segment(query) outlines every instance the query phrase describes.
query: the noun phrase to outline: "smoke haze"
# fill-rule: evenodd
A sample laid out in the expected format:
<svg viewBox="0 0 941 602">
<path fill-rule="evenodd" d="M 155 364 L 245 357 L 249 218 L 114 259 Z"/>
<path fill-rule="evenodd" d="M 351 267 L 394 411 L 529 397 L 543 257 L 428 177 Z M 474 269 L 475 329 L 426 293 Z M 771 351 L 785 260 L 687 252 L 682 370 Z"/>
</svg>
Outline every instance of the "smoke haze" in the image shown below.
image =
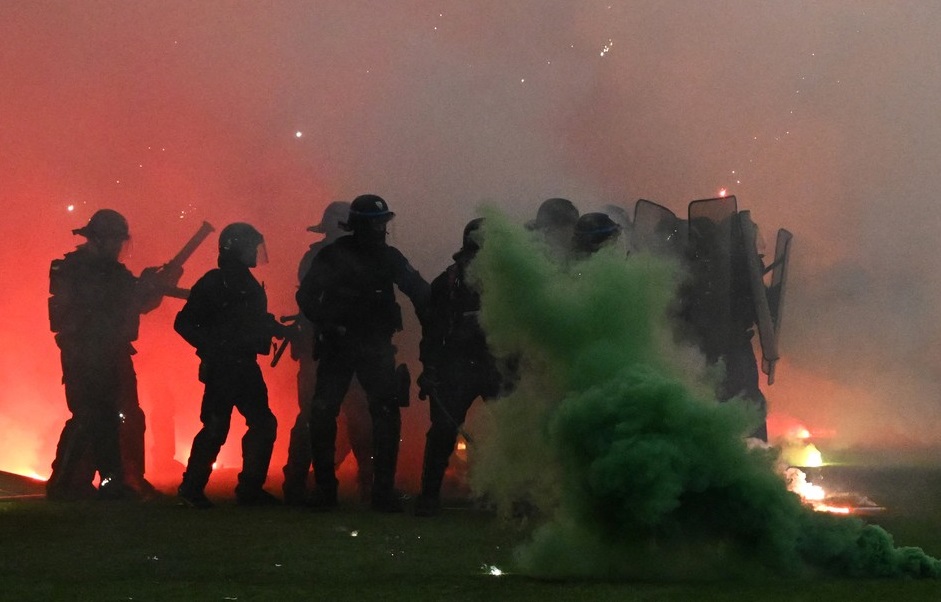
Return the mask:
<svg viewBox="0 0 941 602">
<path fill-rule="evenodd" d="M 786 488 L 783 476 L 773 470 L 775 452 L 761 447 L 749 448 L 744 437 L 754 431 L 756 416 L 741 399 L 718 404 L 708 385 L 714 375 L 686 349 L 675 345 L 669 317 L 679 274 L 678 267 L 639 253 L 627 262 L 617 248 L 604 249 L 590 258 L 562 268 L 533 242 L 529 233 L 491 214 L 483 228 L 484 244 L 471 268 L 482 289 L 481 320 L 498 355 L 519 358 L 519 387 L 488 407 L 488 436 L 475 439 L 471 481 L 478 493 L 493 501 L 504 515 L 534 516 L 538 522 L 531 539 L 516 550 L 522 572 L 551 579 L 576 577 L 663 578 L 752 575 L 767 572 L 856 576 L 941 577 L 941 562 L 917 548 L 895 548 L 889 534 L 854 517 L 820 516 Z"/>
<path fill-rule="evenodd" d="M 461 228 L 485 201 L 521 222 L 548 196 L 568 196 L 583 212 L 650 198 L 683 215 L 687 203 L 727 188 L 760 225 L 769 244 L 779 226 L 796 234 L 777 382 L 766 390 L 771 411 L 834 433 L 831 445 L 933 445 L 941 432 L 941 363 L 939 213 L 932 195 L 941 183 L 939 160 L 941 82 L 936 28 L 941 8 L 932 3 L 835 2 L 744 3 L 740 2 L 494 1 L 313 2 L 285 0 L 267 3 L 72 1 L 5 2 L 0 9 L 0 183 L 0 259 L 7 291 L 1 297 L 0 469 L 46 474 L 66 412 L 57 355 L 46 317 L 49 262 L 81 242 L 70 233 L 102 206 L 117 209 L 129 218 L 134 243 L 126 262 L 133 271 L 166 262 L 205 219 L 220 229 L 231 221 L 250 221 L 266 235 L 270 264 L 257 270 L 275 314 L 293 314 L 297 263 L 312 238 L 305 230 L 330 202 L 370 191 L 386 197 L 395 213 L 395 243 L 430 281 L 460 245 Z M 181 302 L 169 299 L 144 319 L 136 364 L 153 446 L 183 462 L 199 421 L 195 356 L 170 328 Z M 266 372 L 280 426 L 276 454 L 283 454 L 295 410 L 293 366 Z M 414 473 L 428 411 L 419 405 L 407 412 L 402 470 Z M 215 260 L 212 237 L 188 262 L 181 286 L 190 286 Z M 228 444 L 219 461 L 239 464 L 237 445 Z M 402 352 L 414 357 L 414 341 L 404 340 Z"/>
</svg>

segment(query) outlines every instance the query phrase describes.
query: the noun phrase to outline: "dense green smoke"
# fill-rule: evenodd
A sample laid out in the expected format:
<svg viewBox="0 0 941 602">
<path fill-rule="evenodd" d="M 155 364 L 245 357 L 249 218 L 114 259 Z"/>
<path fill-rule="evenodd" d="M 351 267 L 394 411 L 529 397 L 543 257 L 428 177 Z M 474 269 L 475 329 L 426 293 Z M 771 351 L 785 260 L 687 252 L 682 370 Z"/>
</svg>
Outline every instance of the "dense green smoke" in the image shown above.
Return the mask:
<svg viewBox="0 0 941 602">
<path fill-rule="evenodd" d="M 538 524 L 529 542 L 516 551 L 522 572 L 548 578 L 576 576 L 667 578 L 713 575 L 753 575 L 762 571 L 870 576 L 941 576 L 941 563 L 916 548 L 895 548 L 886 531 L 853 518 L 818 514 L 802 505 L 773 468 L 773 452 L 748 446 L 743 436 L 753 430 L 755 415 L 739 400 L 719 404 L 711 394 L 713 379 L 697 354 L 674 343 L 668 320 L 679 273 L 676 266 L 653 257 L 633 256 L 627 261 L 613 250 L 562 267 L 528 233 L 495 213 L 487 216 L 483 246 L 472 272 L 482 285 L 482 322 L 498 355 L 520 360 L 520 380 L 515 392 L 490 405 L 483 435 L 476 440 L 472 484 L 508 514 L 525 507 Z"/>
</svg>

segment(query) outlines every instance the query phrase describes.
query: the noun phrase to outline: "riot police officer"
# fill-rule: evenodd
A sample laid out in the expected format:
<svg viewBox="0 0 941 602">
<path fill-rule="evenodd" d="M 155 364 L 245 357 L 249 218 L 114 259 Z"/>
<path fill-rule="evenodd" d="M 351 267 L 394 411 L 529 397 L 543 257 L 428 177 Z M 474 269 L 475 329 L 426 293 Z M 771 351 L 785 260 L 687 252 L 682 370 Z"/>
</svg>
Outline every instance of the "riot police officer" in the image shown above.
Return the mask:
<svg viewBox="0 0 941 602">
<path fill-rule="evenodd" d="M 394 285 L 408 296 L 421 320 L 430 287 L 398 249 L 386 243 L 387 225 L 394 215 L 383 198 L 368 193 L 354 198 L 343 227 L 351 232 L 323 248 L 314 259 L 296 294 L 298 306 L 315 327 L 315 355 L 319 361 L 309 421 L 315 486 L 310 505 L 320 510 L 337 506 L 337 481 L 335 471 L 335 445 L 339 407 L 355 373 L 366 392 L 373 425 L 374 475 L 370 507 L 382 512 L 402 512 L 402 502 L 394 487 L 401 426 L 400 406 L 409 402 L 402 398 L 397 383 L 393 334 L 402 329 L 401 310 L 395 299 Z"/>
<path fill-rule="evenodd" d="M 283 470 L 284 477 L 283 490 L 285 504 L 304 504 L 307 500 L 307 485 L 311 464 L 310 433 L 309 419 L 311 402 L 313 397 L 317 362 L 313 357 L 313 325 L 302 313 L 296 319 L 297 332 L 291 339 L 291 356 L 298 361 L 297 388 L 299 411 L 290 433 L 287 460 Z M 336 465 L 341 465 L 347 453 L 353 453 L 357 463 L 357 482 L 360 498 L 368 501 L 371 492 L 373 473 L 371 420 L 368 411 L 366 396 L 355 376 L 341 406 L 340 420 L 343 428 L 338 429 Z M 308 231 L 325 235 L 322 239 L 310 245 L 299 264 L 298 273 L 298 282 L 303 280 L 314 258 L 324 247 L 346 233 L 339 224 L 348 217 L 350 202 L 336 201 L 328 205 L 319 224 L 307 228 Z"/>
<path fill-rule="evenodd" d="M 199 379 L 205 386 L 200 415 L 202 426 L 194 440 L 178 494 L 183 503 L 198 508 L 212 507 L 204 491 L 217 456 L 228 435 L 233 407 L 246 418 L 247 431 L 242 440 L 243 463 L 235 493 L 239 504 L 254 505 L 279 503 L 277 499 L 262 488 L 266 479 L 278 423 L 268 404 L 268 393 L 256 356 L 269 353 L 272 336 L 282 338 L 287 330 L 267 310 L 267 298 L 263 287 L 249 270 L 266 259 L 263 236 L 248 223 L 232 223 L 222 230 L 219 237 L 218 268 L 209 271 L 192 287 L 188 300 L 176 317 L 174 329 L 194 347 L 200 360 Z"/>
<path fill-rule="evenodd" d="M 151 495 L 156 491 L 144 478 L 144 415 L 139 405 L 136 375 L 132 360 L 141 315 L 159 306 L 163 292 L 154 278 L 136 278 L 118 259 L 130 236 L 128 224 L 123 215 L 111 209 L 102 209 L 93 214 L 86 226 L 72 231 L 87 240 L 75 250 L 52 262 L 50 274 L 49 320 L 60 352 L 67 405 L 72 415 L 63 428 L 47 485 L 47 496 L 51 499 L 75 499 L 95 495 L 92 481 L 96 470 L 100 478 L 98 496 L 114 498 Z M 126 457 L 122 459 L 121 438 L 126 442 Z M 169 276 L 178 279 L 181 272 Z"/>
<path fill-rule="evenodd" d="M 462 424 L 473 401 L 479 397 L 485 400 L 495 397 L 501 389 L 501 374 L 487 344 L 485 335 L 478 321 L 480 306 L 480 292 L 467 281 L 467 268 L 479 250 L 482 218 L 477 218 L 468 223 L 464 229 L 462 247 L 453 257 L 454 261 L 433 281 L 420 349 L 423 371 L 419 378 L 420 398 L 430 397 L 430 427 L 427 433 L 423 463 L 421 492 L 416 500 L 415 511 L 416 516 L 433 516 L 439 511 L 442 482 Z"/>
</svg>

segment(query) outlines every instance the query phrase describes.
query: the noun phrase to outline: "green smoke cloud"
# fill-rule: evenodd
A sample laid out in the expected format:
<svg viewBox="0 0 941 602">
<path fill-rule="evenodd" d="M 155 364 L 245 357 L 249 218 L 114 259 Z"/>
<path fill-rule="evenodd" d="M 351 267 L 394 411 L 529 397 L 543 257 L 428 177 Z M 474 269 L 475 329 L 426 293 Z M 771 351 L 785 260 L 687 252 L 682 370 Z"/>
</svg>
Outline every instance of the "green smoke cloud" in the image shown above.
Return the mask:
<svg viewBox="0 0 941 602">
<path fill-rule="evenodd" d="M 530 539 L 516 551 L 520 571 L 538 577 L 670 578 L 773 573 L 941 577 L 941 563 L 916 548 L 895 548 L 888 532 L 854 518 L 819 514 L 804 506 L 774 469 L 775 455 L 770 449 L 748 446 L 744 436 L 752 431 L 756 415 L 740 399 L 718 404 L 711 393 L 715 379 L 698 353 L 674 342 L 668 318 L 680 275 L 678 265 L 650 256 L 621 257 L 613 250 L 562 267 L 532 235 L 493 211 L 486 216 L 483 246 L 471 270 L 482 289 L 482 323 L 497 355 L 519 359 L 519 384 L 511 394 L 489 406 L 481 438 L 476 439 L 471 485 L 507 515 L 524 506 L 539 519 Z"/>
</svg>

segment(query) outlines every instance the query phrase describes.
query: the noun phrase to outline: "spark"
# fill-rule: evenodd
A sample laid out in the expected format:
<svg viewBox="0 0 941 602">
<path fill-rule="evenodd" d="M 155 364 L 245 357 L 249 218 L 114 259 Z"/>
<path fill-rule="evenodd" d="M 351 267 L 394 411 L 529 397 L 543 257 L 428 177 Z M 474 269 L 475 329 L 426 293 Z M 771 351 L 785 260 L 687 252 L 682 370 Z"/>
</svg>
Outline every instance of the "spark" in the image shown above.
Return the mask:
<svg viewBox="0 0 941 602">
<path fill-rule="evenodd" d="M 482 567 L 484 573 L 493 576 L 502 576 L 505 574 L 501 569 L 494 565 L 488 565 L 484 564 Z"/>
<path fill-rule="evenodd" d="M 303 135 L 302 131 L 296 131 L 295 133 L 295 137 L 297 138 L 301 138 Z"/>
<path fill-rule="evenodd" d="M 722 198 L 726 197 L 728 192 L 727 188 L 723 187 L 722 189 L 721 187 L 718 193 L 720 198 Z"/>
<path fill-rule="evenodd" d="M 353 537 L 357 537 L 359 534 L 358 530 L 354 530 L 350 532 L 350 536 Z"/>
<path fill-rule="evenodd" d="M 603 47 L 600 53 L 600 56 L 603 57 L 609 52 L 610 52 L 612 45 L 613 47 L 613 42 L 610 38 L 608 41 Z"/>
<path fill-rule="evenodd" d="M 69 204 L 66 209 L 67 209 L 68 212 L 70 212 L 74 211 L 75 206 L 73 205 L 75 204 Z"/>
</svg>

